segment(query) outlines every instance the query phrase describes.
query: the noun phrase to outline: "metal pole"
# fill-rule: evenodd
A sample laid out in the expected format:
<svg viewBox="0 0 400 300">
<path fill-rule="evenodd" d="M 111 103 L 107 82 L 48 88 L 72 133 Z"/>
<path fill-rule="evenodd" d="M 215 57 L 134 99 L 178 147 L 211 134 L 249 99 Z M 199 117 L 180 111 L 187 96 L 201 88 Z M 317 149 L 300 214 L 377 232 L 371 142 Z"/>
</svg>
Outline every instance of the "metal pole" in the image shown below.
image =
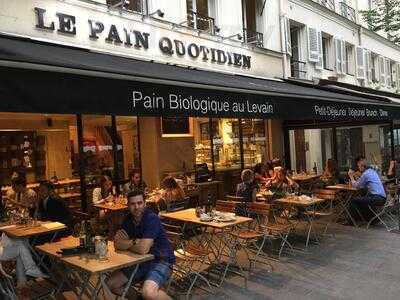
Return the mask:
<svg viewBox="0 0 400 300">
<path fill-rule="evenodd" d="M 213 123 L 212 118 L 209 118 L 209 131 L 210 145 L 211 149 L 212 167 L 212 174 L 213 180 L 216 180 L 215 164 L 214 153 L 214 146 L 213 139 L 214 135 L 213 128 Z"/>
<path fill-rule="evenodd" d="M 118 154 L 118 134 L 117 129 L 116 116 L 112 114 L 111 119 L 111 132 L 112 146 L 114 165 L 113 180 L 116 187 L 116 192 L 118 196 L 120 193 L 120 187 L 119 189 L 120 181 L 120 172 Z"/>
<path fill-rule="evenodd" d="M 82 116 L 83 115 L 79 114 L 76 116 L 77 128 L 78 145 L 79 163 L 79 175 L 80 179 L 81 199 L 81 208 L 83 212 L 87 212 L 87 193 L 85 175 L 84 150 L 83 152 L 83 125 Z"/>
<path fill-rule="evenodd" d="M 243 134 L 242 119 L 239 118 L 238 120 L 239 124 L 239 144 L 240 152 L 241 166 L 241 170 L 245 169 L 244 168 L 244 153 L 243 138 Z"/>
</svg>

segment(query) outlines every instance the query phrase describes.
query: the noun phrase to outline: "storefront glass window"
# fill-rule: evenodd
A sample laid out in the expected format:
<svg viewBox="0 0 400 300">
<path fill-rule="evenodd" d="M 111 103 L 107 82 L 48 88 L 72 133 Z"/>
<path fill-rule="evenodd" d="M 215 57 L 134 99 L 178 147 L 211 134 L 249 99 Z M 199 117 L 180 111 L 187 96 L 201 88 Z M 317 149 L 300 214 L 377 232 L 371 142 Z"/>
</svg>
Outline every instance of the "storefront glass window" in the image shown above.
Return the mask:
<svg viewBox="0 0 400 300">
<path fill-rule="evenodd" d="M 62 196 L 67 192 L 71 190 L 79 191 L 80 187 L 77 158 L 78 148 L 76 128 L 76 115 L 35 114 L 19 113 L 0 113 L 0 183 L 4 186 L 10 185 L 12 176 L 14 172 L 25 173 L 29 188 L 37 188 L 39 181 L 46 180 L 50 180 L 57 184 L 57 190 Z"/>
<path fill-rule="evenodd" d="M 239 136 L 239 123 L 238 119 L 213 119 L 213 134 L 214 158 L 215 166 L 216 170 L 226 169 L 230 168 L 235 169 L 241 169 L 240 141 Z"/>
<path fill-rule="evenodd" d="M 267 143 L 265 121 L 261 119 L 242 119 L 243 148 L 244 156 L 244 163 L 245 167 L 254 167 L 258 163 L 265 162 L 267 155 Z"/>
<path fill-rule="evenodd" d="M 194 128 L 195 155 L 195 163 L 198 165 L 206 163 L 209 170 L 212 170 L 212 161 L 211 146 L 210 133 L 209 118 L 194 118 L 193 124 Z M 213 122 L 213 125 L 217 125 L 217 122 Z M 214 126 L 214 133 L 217 129 Z"/>
<path fill-rule="evenodd" d="M 332 129 L 297 129 L 289 131 L 290 145 L 290 152 L 292 169 L 298 172 L 306 171 L 311 172 L 316 168 L 318 173 L 321 173 L 325 166 L 327 160 L 333 157 L 332 138 Z"/>
<path fill-rule="evenodd" d="M 106 175 L 113 178 L 114 172 L 113 142 L 112 135 L 111 116 L 84 115 L 82 118 L 83 124 L 83 158 L 86 179 L 88 183 L 95 183 L 100 175 Z"/>
<path fill-rule="evenodd" d="M 382 165 L 381 167 L 382 173 L 386 173 L 388 171 L 389 165 L 391 158 L 391 127 L 388 125 L 384 126 L 379 126 L 379 130 L 380 150 L 382 159 Z"/>
<path fill-rule="evenodd" d="M 128 179 L 129 172 L 134 169 L 138 169 L 141 167 L 140 164 L 139 143 L 138 138 L 138 130 L 137 117 L 118 116 L 116 117 L 117 131 L 117 155 L 118 161 L 119 179 Z"/>
<path fill-rule="evenodd" d="M 337 134 L 337 146 L 338 168 L 342 171 L 346 171 L 350 168 L 356 168 L 354 161 L 357 156 L 364 155 L 363 138 L 363 132 L 362 127 L 355 127 L 351 128 L 337 128 L 336 132 Z"/>
</svg>

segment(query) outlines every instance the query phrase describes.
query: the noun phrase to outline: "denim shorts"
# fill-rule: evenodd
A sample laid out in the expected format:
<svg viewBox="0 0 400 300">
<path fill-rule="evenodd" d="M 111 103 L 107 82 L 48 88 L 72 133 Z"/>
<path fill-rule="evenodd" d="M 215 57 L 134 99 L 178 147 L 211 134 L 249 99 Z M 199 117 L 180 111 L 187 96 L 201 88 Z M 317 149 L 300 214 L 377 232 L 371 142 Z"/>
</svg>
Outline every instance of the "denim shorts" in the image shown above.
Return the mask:
<svg viewBox="0 0 400 300">
<path fill-rule="evenodd" d="M 148 280 L 155 282 L 158 286 L 158 287 L 162 287 L 168 280 L 171 275 L 172 271 L 172 265 L 168 263 L 164 262 L 149 262 L 140 265 L 134 277 L 132 282 L 133 284 L 141 282 Z M 135 266 L 122 269 L 122 271 L 127 278 L 129 279 L 135 269 Z"/>
</svg>

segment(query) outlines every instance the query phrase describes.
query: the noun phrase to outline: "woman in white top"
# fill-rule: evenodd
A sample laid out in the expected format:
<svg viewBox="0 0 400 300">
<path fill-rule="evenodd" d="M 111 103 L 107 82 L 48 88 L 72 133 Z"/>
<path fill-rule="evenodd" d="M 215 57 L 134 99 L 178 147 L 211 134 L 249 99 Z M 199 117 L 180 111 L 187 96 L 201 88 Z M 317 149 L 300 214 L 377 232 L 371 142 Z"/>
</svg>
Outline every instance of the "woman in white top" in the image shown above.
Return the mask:
<svg viewBox="0 0 400 300">
<path fill-rule="evenodd" d="M 102 176 L 100 179 L 100 187 L 95 188 L 93 191 L 93 196 L 92 200 L 93 204 L 99 204 L 113 200 L 112 189 L 112 182 L 109 176 Z"/>
</svg>

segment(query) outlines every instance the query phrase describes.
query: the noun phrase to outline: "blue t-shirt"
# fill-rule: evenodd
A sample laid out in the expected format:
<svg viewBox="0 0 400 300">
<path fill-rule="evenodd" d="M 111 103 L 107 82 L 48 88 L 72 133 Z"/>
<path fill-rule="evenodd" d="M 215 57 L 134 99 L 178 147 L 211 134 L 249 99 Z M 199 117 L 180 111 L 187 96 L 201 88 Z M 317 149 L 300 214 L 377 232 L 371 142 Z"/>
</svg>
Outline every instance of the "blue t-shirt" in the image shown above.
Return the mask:
<svg viewBox="0 0 400 300">
<path fill-rule="evenodd" d="M 378 195 L 383 197 L 386 198 L 386 194 L 382 183 L 376 171 L 370 168 L 368 168 L 363 172 L 361 176 L 353 185 L 353 187 L 358 188 L 367 188 L 369 193 L 374 195 Z"/>
<path fill-rule="evenodd" d="M 131 239 L 153 239 L 154 241 L 149 253 L 155 256 L 154 262 L 159 262 L 161 261 L 173 264 L 175 263 L 175 256 L 161 223 L 160 218 L 154 213 L 150 209 L 146 208 L 139 224 L 135 224 L 133 216 L 130 214 L 126 217 L 122 224 L 121 228 L 126 231 L 126 232 Z"/>
</svg>

